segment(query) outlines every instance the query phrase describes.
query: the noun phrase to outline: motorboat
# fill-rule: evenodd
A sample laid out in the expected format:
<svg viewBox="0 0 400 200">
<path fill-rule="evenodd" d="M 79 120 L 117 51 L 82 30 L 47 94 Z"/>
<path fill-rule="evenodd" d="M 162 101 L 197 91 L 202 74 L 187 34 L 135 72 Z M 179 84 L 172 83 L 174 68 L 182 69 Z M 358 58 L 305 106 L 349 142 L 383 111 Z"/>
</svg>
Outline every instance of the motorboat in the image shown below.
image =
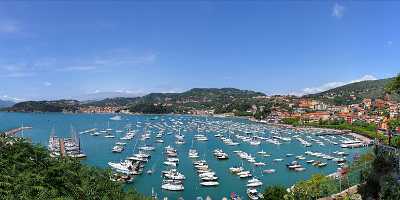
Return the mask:
<svg viewBox="0 0 400 200">
<path fill-rule="evenodd" d="M 265 169 L 267 170 L 263 170 L 263 173 L 269 174 L 274 173 L 277 171 L 274 169 Z"/>
<path fill-rule="evenodd" d="M 121 153 L 124 149 L 124 147 L 119 145 L 117 145 L 113 147 L 112 150 L 113 153 Z"/>
<path fill-rule="evenodd" d="M 219 182 L 215 181 L 203 181 L 205 182 L 201 182 L 200 185 L 205 186 L 218 186 L 219 184 Z"/>
</svg>

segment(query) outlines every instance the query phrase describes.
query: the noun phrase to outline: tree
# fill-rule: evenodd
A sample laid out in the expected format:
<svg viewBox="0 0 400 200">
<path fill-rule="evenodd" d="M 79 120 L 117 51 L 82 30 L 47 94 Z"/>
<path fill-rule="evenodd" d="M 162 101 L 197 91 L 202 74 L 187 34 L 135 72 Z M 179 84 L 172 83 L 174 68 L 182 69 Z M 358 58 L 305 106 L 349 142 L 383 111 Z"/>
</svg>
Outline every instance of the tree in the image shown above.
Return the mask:
<svg viewBox="0 0 400 200">
<path fill-rule="evenodd" d="M 388 176 L 384 178 L 384 182 L 380 193 L 380 199 L 400 199 L 400 185 L 392 176 Z"/>
<path fill-rule="evenodd" d="M 287 193 L 286 189 L 282 186 L 274 185 L 276 186 L 268 186 L 265 190 L 263 194 L 263 200 L 283 200 L 285 196 Z"/>
<path fill-rule="evenodd" d="M 317 199 L 319 198 L 328 196 L 335 193 L 339 192 L 334 180 L 321 174 L 315 174 L 308 180 L 301 181 L 295 184 L 293 188 L 291 190 L 288 196 L 290 200 L 302 200 Z"/>
<path fill-rule="evenodd" d="M 362 197 L 362 199 L 379 199 L 380 196 L 383 195 L 387 196 L 389 192 L 387 191 L 392 191 L 392 188 L 387 187 L 385 184 L 390 179 L 393 174 L 398 173 L 397 169 L 396 158 L 393 153 L 389 153 L 382 150 L 378 148 L 375 149 L 375 153 L 376 157 L 372 163 L 372 168 L 367 171 L 362 171 L 362 180 L 365 180 L 365 183 L 359 186 L 358 190 Z"/>
<path fill-rule="evenodd" d="M 36 199 L 66 199 L 99 200 L 104 199 L 117 200 L 141 200 L 146 199 L 134 192 L 125 192 L 121 183 L 110 181 L 111 171 L 91 167 L 81 164 L 78 160 L 70 158 L 52 158 L 46 149 L 38 145 L 33 145 L 25 140 L 16 138 L 0 137 L 0 199 L 10 200 L 17 199 L 25 200 Z"/>
<path fill-rule="evenodd" d="M 385 91 L 390 94 L 394 92 L 400 94 L 400 74 L 398 74 L 394 79 L 394 80 L 388 83 L 385 87 Z"/>
</svg>

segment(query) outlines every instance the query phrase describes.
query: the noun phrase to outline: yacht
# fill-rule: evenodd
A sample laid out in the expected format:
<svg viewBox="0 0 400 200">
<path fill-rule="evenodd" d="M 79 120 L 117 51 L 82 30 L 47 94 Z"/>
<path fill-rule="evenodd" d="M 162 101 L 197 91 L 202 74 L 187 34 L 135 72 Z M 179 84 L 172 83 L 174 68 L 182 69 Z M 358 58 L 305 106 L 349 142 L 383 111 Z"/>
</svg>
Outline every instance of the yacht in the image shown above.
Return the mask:
<svg viewBox="0 0 400 200">
<path fill-rule="evenodd" d="M 269 174 L 274 173 L 277 171 L 274 169 L 265 169 L 267 170 L 263 170 L 263 173 Z"/>
<path fill-rule="evenodd" d="M 121 153 L 124 149 L 124 147 L 122 146 L 117 145 L 112 148 L 112 152 L 117 153 Z"/>
<path fill-rule="evenodd" d="M 231 173 L 238 173 L 243 171 L 244 170 L 243 167 L 230 167 L 229 169 Z"/>
<path fill-rule="evenodd" d="M 254 162 L 256 163 L 252 163 L 256 166 L 264 166 L 267 164 L 263 162 Z"/>
<path fill-rule="evenodd" d="M 180 191 L 184 190 L 184 187 L 181 182 L 177 181 L 179 182 L 171 181 L 164 181 L 164 182 L 161 187 L 163 189 L 171 191 Z"/>
<path fill-rule="evenodd" d="M 188 157 L 191 158 L 198 158 L 199 156 L 196 150 L 194 149 L 189 149 Z"/>
<path fill-rule="evenodd" d="M 201 182 L 200 185 L 205 186 L 218 186 L 219 184 L 219 182 L 215 181 L 203 181 L 205 182 Z"/>
<path fill-rule="evenodd" d="M 263 198 L 262 194 L 258 192 L 255 188 L 248 188 L 246 192 L 250 200 L 258 200 Z"/>
<path fill-rule="evenodd" d="M 249 182 L 245 185 L 248 187 L 258 187 L 263 185 L 263 183 L 259 180 L 258 179 L 253 177 L 253 178 L 247 181 Z"/>
</svg>

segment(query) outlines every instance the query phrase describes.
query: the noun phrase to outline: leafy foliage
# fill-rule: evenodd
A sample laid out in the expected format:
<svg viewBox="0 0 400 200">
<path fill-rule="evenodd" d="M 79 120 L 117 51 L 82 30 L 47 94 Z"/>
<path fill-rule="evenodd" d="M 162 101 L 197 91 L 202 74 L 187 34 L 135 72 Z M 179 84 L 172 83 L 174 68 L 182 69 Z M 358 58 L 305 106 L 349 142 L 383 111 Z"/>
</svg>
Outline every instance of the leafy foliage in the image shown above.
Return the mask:
<svg viewBox="0 0 400 200">
<path fill-rule="evenodd" d="M 274 185 L 276 186 L 270 186 L 266 188 L 263 194 L 263 200 L 283 200 L 288 193 L 287 193 L 286 189 L 282 186 Z"/>
<path fill-rule="evenodd" d="M 120 183 L 110 181 L 111 172 L 89 167 L 81 164 L 78 160 L 70 159 L 59 159 L 51 158 L 47 150 L 40 146 L 33 145 L 23 139 L 0 137 L 0 193 L 1 199 L 19 199 L 23 200 L 40 199 L 88 199 L 92 200 L 109 199 L 127 199 L 138 200 L 145 199 L 133 191 L 125 192 Z"/>
<path fill-rule="evenodd" d="M 320 174 L 315 174 L 308 180 L 301 181 L 295 184 L 293 188 L 291 190 L 288 196 L 290 200 L 302 200 L 317 199 L 319 198 L 328 196 L 334 193 L 338 192 L 338 190 L 337 186 L 334 181 L 330 178 Z"/>
<path fill-rule="evenodd" d="M 376 148 L 375 151 L 375 158 L 372 164 L 372 168 L 361 173 L 362 181 L 365 181 L 365 183 L 360 185 L 358 190 L 364 199 L 391 199 L 392 195 L 397 196 L 399 195 L 400 185 L 393 180 L 397 173 L 399 174 L 396 157 L 393 153 L 384 151 L 382 149 Z"/>
<path fill-rule="evenodd" d="M 385 91 L 389 93 L 395 93 L 400 94 L 400 74 L 398 74 L 397 77 L 396 77 L 385 86 Z"/>
</svg>

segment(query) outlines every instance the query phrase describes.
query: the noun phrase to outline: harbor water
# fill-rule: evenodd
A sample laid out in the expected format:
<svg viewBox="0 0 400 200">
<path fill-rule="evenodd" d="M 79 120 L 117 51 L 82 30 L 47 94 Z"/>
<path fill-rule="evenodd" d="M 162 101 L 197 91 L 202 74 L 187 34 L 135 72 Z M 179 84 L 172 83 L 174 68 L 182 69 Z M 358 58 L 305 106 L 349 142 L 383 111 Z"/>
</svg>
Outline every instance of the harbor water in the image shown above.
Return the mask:
<svg viewBox="0 0 400 200">
<path fill-rule="evenodd" d="M 247 200 L 246 189 L 247 179 L 242 179 L 230 172 L 229 168 L 235 166 L 241 166 L 246 170 L 251 171 L 252 175 L 264 183 L 258 190 L 262 191 L 268 185 L 280 185 L 288 187 L 301 180 L 308 179 L 314 174 L 319 173 L 328 175 L 337 171 L 338 166 L 335 161 L 305 155 L 305 151 L 318 152 L 328 155 L 335 155 L 338 151 L 348 153 L 346 157 L 347 163 L 351 162 L 354 156 L 362 154 L 368 148 L 341 148 L 340 144 L 348 136 L 318 136 L 312 131 L 291 129 L 252 122 L 246 119 L 203 117 L 180 115 L 123 115 L 117 118 L 110 114 L 74 114 L 52 113 L 14 113 L 0 112 L 0 132 L 25 125 L 33 127 L 18 134 L 31 139 L 33 143 L 39 143 L 47 147 L 50 134 L 53 128 L 57 137 L 70 137 L 72 132 L 76 132 L 80 138 L 81 149 L 87 156 L 82 162 L 92 166 L 109 169 L 108 162 L 120 162 L 137 152 L 139 147 L 147 145 L 156 148 L 151 153 L 151 159 L 146 163 L 142 174 L 135 177 L 132 183 L 126 184 L 126 188 L 133 187 L 138 191 L 146 195 L 151 195 L 152 189 L 160 197 L 192 199 L 209 196 L 213 199 L 218 199 L 229 196 L 231 192 L 235 192 L 240 196 Z M 162 171 L 169 167 L 163 164 L 165 160 L 164 148 L 169 145 L 173 147 L 178 151 L 179 163 L 176 168 L 186 177 L 183 183 L 184 191 L 174 192 L 161 189 L 162 179 Z M 199 154 L 199 159 L 205 160 L 218 178 L 219 185 L 212 187 L 201 186 L 199 178 L 193 164 L 193 159 L 188 157 L 188 149 L 196 149 Z M 126 141 L 125 149 L 120 153 L 113 153 L 112 149 L 116 142 L 123 142 L 119 139 L 124 136 L 129 128 L 135 132 L 135 137 L 131 140 Z M 274 138 L 281 144 L 274 144 L 261 139 L 261 145 L 253 144 L 240 140 L 236 135 L 248 137 Z M 108 138 L 103 135 L 96 136 L 78 133 L 94 128 L 98 130 L 110 129 L 115 138 Z M 256 166 L 252 163 L 242 159 L 234 152 L 240 150 L 253 156 L 257 162 L 264 162 L 266 166 Z M 303 171 L 288 170 L 286 164 L 296 159 L 306 170 Z M 221 149 L 228 154 L 229 159 L 219 161 L 213 154 L 213 149 Z M 317 167 L 305 162 L 312 159 L 319 159 L 328 164 L 323 167 Z M 235 146 L 230 146 L 224 143 L 217 135 L 217 133 L 240 144 Z M 207 136 L 208 141 L 199 141 L 193 138 L 197 133 Z M 185 144 L 176 144 L 176 135 L 180 133 L 184 138 Z M 164 143 L 156 143 L 156 135 L 161 132 Z M 312 144 L 308 148 L 296 138 L 300 138 Z M 150 138 L 141 140 L 141 134 L 150 133 Z M 275 169 L 275 173 L 267 174 L 262 171 L 268 169 Z M 261 156 L 260 151 L 270 154 L 270 156 Z M 301 155 L 307 159 L 301 160 L 294 158 Z M 284 159 L 278 163 L 274 159 Z M 151 174 L 146 172 L 150 170 Z"/>
</svg>

